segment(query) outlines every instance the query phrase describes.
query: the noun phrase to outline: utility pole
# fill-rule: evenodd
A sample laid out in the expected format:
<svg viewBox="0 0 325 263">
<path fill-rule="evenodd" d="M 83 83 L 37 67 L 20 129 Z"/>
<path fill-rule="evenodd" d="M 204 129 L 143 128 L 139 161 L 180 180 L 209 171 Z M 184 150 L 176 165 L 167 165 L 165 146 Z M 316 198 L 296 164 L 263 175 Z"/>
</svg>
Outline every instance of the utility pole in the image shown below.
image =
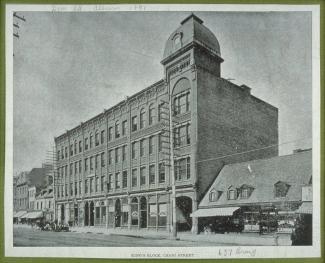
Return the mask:
<svg viewBox="0 0 325 263">
<path fill-rule="evenodd" d="M 175 168 L 174 159 L 175 155 L 174 150 L 174 139 L 173 124 L 173 120 L 172 118 L 173 116 L 172 93 L 168 94 L 168 102 L 161 99 L 161 103 L 169 105 L 164 109 L 168 110 L 168 114 L 165 119 L 167 122 L 166 126 L 165 126 L 164 130 L 167 134 L 168 142 L 168 153 L 167 151 L 169 162 L 169 175 L 171 179 L 171 186 L 172 194 L 171 192 L 172 214 L 172 234 L 173 238 L 177 239 L 177 230 L 176 201 L 176 195 L 175 174 Z"/>
</svg>

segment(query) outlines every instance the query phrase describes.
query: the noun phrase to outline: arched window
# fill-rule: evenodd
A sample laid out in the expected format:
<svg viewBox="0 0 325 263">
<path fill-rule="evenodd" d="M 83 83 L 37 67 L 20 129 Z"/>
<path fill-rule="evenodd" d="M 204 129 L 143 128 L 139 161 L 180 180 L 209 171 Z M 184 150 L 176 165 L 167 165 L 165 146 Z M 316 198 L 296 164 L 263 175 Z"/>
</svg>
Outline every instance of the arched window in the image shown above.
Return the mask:
<svg viewBox="0 0 325 263">
<path fill-rule="evenodd" d="M 153 104 L 152 103 L 149 107 L 149 125 L 152 125 L 154 123 L 155 119 L 155 109 Z"/>
<path fill-rule="evenodd" d="M 145 126 L 145 110 L 142 108 L 140 111 L 140 129 L 144 128 Z"/>
<path fill-rule="evenodd" d="M 174 87 L 173 92 L 173 111 L 174 115 L 177 115 L 182 114 L 189 111 L 190 109 L 190 83 L 188 79 L 184 78 L 183 78 L 178 81 Z"/>
<path fill-rule="evenodd" d="M 178 34 L 174 36 L 174 48 L 175 50 L 179 49 L 182 45 L 181 36 L 181 34 Z"/>
<path fill-rule="evenodd" d="M 119 121 L 116 121 L 115 126 L 115 138 L 119 138 L 120 136 L 120 126 Z"/>
<path fill-rule="evenodd" d="M 209 201 L 212 202 L 217 201 L 220 197 L 222 193 L 222 191 L 218 191 L 214 189 L 212 189 L 209 194 Z"/>
</svg>

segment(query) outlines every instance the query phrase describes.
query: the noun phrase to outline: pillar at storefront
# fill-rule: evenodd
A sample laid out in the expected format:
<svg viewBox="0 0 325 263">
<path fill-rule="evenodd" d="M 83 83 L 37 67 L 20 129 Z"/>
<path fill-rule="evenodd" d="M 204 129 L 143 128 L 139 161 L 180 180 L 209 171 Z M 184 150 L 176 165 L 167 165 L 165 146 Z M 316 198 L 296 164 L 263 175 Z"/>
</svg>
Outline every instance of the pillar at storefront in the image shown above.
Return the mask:
<svg viewBox="0 0 325 263">
<path fill-rule="evenodd" d="M 192 228 L 191 230 L 192 234 L 198 234 L 198 217 L 192 217 Z M 198 204 L 197 200 L 197 196 L 196 192 L 193 193 L 192 204 L 192 213 L 197 210 Z"/>
<path fill-rule="evenodd" d="M 131 197 L 128 197 L 128 212 L 129 210 L 128 215 L 128 229 L 131 229 Z"/>
</svg>

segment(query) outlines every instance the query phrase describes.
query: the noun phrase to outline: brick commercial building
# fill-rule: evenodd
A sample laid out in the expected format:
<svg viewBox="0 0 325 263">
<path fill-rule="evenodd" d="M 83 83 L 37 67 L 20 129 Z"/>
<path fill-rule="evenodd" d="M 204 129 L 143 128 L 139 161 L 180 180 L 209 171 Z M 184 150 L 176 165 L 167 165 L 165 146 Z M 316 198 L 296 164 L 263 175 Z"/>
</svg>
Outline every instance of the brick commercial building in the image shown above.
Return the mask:
<svg viewBox="0 0 325 263">
<path fill-rule="evenodd" d="M 264 147 L 278 144 L 278 113 L 277 108 L 251 95 L 249 87 L 236 85 L 222 78 L 220 73 L 222 61 L 219 44 L 214 34 L 204 25 L 202 20 L 192 14 L 181 22 L 180 26 L 171 34 L 166 43 L 162 63 L 164 70 L 164 78 L 89 120 L 55 138 L 56 149 L 58 158 L 55 185 L 56 219 L 61 222 L 87 226 L 96 226 L 171 230 L 172 221 L 171 190 L 172 185 L 170 156 L 173 151 L 175 177 L 178 230 L 188 230 L 197 231 L 197 220 L 190 217 L 191 213 L 196 210 L 199 202 L 221 168 L 227 163 L 270 157 L 278 154 L 277 147 Z M 172 116 L 171 126 L 168 117 Z"/>
</svg>

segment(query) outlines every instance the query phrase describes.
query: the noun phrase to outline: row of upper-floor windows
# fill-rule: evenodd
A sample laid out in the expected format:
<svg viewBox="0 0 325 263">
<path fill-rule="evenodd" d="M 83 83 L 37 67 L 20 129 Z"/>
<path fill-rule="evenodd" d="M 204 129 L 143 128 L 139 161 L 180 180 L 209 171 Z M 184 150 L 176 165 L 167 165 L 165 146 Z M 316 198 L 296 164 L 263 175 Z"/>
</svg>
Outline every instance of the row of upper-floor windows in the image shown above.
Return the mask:
<svg viewBox="0 0 325 263">
<path fill-rule="evenodd" d="M 135 115 L 131 117 L 131 132 L 134 132 L 147 126 L 151 126 L 157 122 L 165 121 L 169 119 L 168 112 L 169 112 L 167 103 L 162 102 L 158 106 L 158 112 L 153 104 L 149 105 L 148 113 L 147 115 L 144 108 L 141 109 L 139 115 Z M 84 145 L 81 140 L 77 141 L 76 139 L 70 146 L 70 156 L 80 153 L 84 150 L 87 150 L 105 143 L 105 130 L 100 131 L 96 131 L 94 136 L 90 133 L 89 137 L 84 138 Z M 173 102 L 173 114 L 178 115 L 189 111 L 190 107 L 189 96 L 190 92 L 187 92 L 178 96 L 174 97 Z M 107 137 L 108 141 L 122 137 L 127 135 L 128 124 L 127 120 L 121 121 L 116 121 L 114 126 L 110 126 L 108 129 L 108 133 Z M 66 146 L 57 151 L 57 160 L 61 159 L 68 158 L 68 147 Z"/>
<path fill-rule="evenodd" d="M 151 164 L 148 166 L 141 166 L 139 169 L 134 167 L 131 171 L 131 178 L 130 182 L 132 187 L 145 186 L 147 183 L 152 184 L 156 183 L 156 164 Z M 108 174 L 107 190 L 110 191 L 113 189 L 128 188 L 128 172 L 129 171 L 125 170 L 121 172 L 119 171 L 114 174 Z M 166 172 L 165 165 L 163 162 L 158 165 L 158 183 L 164 183 L 166 179 Z"/>
<path fill-rule="evenodd" d="M 16 194 L 22 195 L 23 194 L 27 194 L 28 188 L 27 190 L 27 186 L 23 186 L 21 187 L 17 187 L 16 190 Z"/>
</svg>

